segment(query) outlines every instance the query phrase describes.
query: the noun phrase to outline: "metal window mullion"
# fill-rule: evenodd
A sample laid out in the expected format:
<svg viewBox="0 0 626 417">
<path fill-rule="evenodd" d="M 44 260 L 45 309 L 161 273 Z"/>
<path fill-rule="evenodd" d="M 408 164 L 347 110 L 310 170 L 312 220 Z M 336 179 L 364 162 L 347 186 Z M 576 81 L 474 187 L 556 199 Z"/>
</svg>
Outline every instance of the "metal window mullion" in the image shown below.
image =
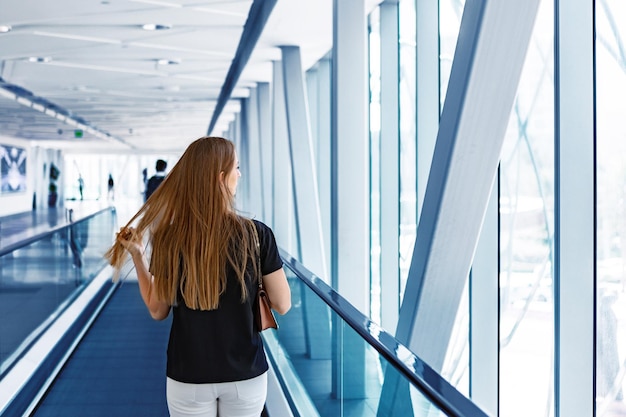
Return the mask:
<svg viewBox="0 0 626 417">
<path fill-rule="evenodd" d="M 328 58 L 322 58 L 318 63 L 318 74 L 317 78 L 318 84 L 317 102 L 318 128 L 318 167 L 317 171 L 318 177 L 319 201 L 325 252 L 325 257 L 329 264 L 331 257 L 331 228 L 330 224 L 331 190 L 330 180 L 331 176 L 331 87 L 331 60 Z M 330 275 L 322 278 L 325 282 L 330 283 Z"/>
<path fill-rule="evenodd" d="M 385 1 L 380 6 L 380 79 L 381 88 L 380 103 L 381 137 L 380 150 L 380 235 L 381 257 L 381 307 L 382 327 L 393 333 L 397 324 L 400 305 L 400 267 L 399 263 L 400 211 L 400 155 L 399 96 L 399 10 L 397 1 Z"/>
<path fill-rule="evenodd" d="M 319 127 L 319 121 L 318 108 L 317 104 L 319 99 L 318 96 L 318 74 L 317 67 L 315 66 L 306 71 L 306 86 L 307 108 L 309 116 L 310 126 L 310 132 L 312 144 L 312 148 L 314 152 L 315 159 L 316 171 L 319 166 L 319 135 L 318 131 Z"/>
<path fill-rule="evenodd" d="M 416 1 L 416 78 L 416 109 L 417 171 L 416 175 L 417 181 L 417 219 L 419 220 L 435 146 L 439 126 L 440 106 L 440 71 L 439 48 L 439 6 L 437 1 Z"/>
<path fill-rule="evenodd" d="M 259 134 L 261 169 L 261 181 L 262 203 L 261 217 L 264 222 L 270 222 L 272 209 L 273 200 L 271 197 L 272 182 L 271 173 L 272 160 L 273 138 L 271 132 L 270 84 L 267 82 L 261 82 L 257 84 L 257 90 Z"/>
<path fill-rule="evenodd" d="M 257 88 L 251 88 L 249 96 L 247 100 L 248 106 L 247 118 L 248 122 L 248 144 L 247 167 L 248 171 L 245 179 L 248 187 L 249 201 L 248 214 L 257 218 L 262 214 L 262 184 L 260 135 L 259 128 L 259 110 L 258 93 Z"/>
<path fill-rule="evenodd" d="M 555 415 L 559 417 L 594 416 L 595 292 L 595 143 L 594 46 L 594 17 L 593 2 L 582 0 L 557 1 L 555 11 L 555 229 L 554 243 L 555 263 L 554 268 L 555 304 Z"/>
</svg>

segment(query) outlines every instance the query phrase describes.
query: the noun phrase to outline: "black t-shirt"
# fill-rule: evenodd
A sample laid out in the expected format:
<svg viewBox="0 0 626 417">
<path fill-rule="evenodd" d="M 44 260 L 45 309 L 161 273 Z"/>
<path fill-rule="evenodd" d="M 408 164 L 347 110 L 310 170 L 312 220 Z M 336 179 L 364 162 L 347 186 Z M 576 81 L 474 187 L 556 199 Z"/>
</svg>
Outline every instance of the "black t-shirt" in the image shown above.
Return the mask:
<svg viewBox="0 0 626 417">
<path fill-rule="evenodd" d="M 177 381 L 187 383 L 214 383 L 238 381 L 256 377 L 269 370 L 259 332 L 255 329 L 252 310 L 258 287 L 252 276 L 246 276 L 248 297 L 244 303 L 241 302 L 241 288 L 233 269 L 228 264 L 226 291 L 221 295 L 218 309 L 209 311 L 195 310 L 190 309 L 182 302 L 172 308 L 173 317 L 167 353 L 167 376 Z M 272 230 L 261 222 L 255 220 L 261 247 L 261 268 L 264 276 L 283 267 Z M 253 273 L 253 266 L 249 265 L 248 272 Z"/>
<path fill-rule="evenodd" d="M 165 178 L 165 174 L 158 173 L 150 178 L 147 183 L 145 193 L 144 199 L 147 201 L 147 200 L 154 192 L 163 181 Z"/>
</svg>

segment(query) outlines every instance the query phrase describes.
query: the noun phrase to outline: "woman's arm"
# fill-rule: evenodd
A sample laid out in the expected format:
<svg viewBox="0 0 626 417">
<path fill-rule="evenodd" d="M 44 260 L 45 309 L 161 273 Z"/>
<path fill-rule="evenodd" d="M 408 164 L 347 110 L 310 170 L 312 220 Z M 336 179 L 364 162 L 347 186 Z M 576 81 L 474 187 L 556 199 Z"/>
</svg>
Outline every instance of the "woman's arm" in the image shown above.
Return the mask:
<svg viewBox="0 0 626 417">
<path fill-rule="evenodd" d="M 169 304 L 163 301 L 158 300 L 153 292 L 153 277 L 149 270 L 149 265 L 144 253 L 141 243 L 141 239 L 126 240 L 122 236 L 121 232 L 116 239 L 126 248 L 130 254 L 136 269 L 140 292 L 143 300 L 150 313 L 151 317 L 156 320 L 163 320 L 168 316 L 170 308 Z"/>
<path fill-rule="evenodd" d="M 263 276 L 263 285 L 271 301 L 272 307 L 275 311 L 282 315 L 284 315 L 291 307 L 291 294 L 289 285 L 283 268 L 281 268 L 271 273 Z"/>
</svg>

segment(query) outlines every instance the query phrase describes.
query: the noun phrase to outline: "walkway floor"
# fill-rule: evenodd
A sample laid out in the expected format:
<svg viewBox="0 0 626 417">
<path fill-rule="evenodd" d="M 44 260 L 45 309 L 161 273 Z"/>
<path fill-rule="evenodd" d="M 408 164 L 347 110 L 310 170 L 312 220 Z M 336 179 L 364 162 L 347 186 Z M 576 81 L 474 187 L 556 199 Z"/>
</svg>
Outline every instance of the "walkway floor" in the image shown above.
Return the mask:
<svg viewBox="0 0 626 417">
<path fill-rule="evenodd" d="M 129 278 L 117 289 L 64 367 L 46 396 L 32 415 L 36 417 L 55 416 L 82 416 L 101 417 L 168 416 L 165 394 L 165 375 L 166 349 L 171 317 L 159 323 L 151 318 L 141 300 L 136 281 Z"/>
</svg>

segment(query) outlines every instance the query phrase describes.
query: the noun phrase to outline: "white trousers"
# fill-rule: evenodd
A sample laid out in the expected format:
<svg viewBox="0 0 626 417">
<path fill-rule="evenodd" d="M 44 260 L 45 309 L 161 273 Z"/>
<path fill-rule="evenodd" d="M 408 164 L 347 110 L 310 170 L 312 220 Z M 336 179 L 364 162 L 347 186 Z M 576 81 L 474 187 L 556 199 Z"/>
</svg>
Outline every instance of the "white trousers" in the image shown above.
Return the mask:
<svg viewBox="0 0 626 417">
<path fill-rule="evenodd" d="M 197 384 L 183 383 L 167 378 L 166 389 L 167 400 L 169 412 L 172 417 L 187 417 L 191 416 L 212 417 L 259 417 L 263 409 L 267 393 L 267 372 L 257 377 L 246 380 L 222 383 Z"/>
</svg>

